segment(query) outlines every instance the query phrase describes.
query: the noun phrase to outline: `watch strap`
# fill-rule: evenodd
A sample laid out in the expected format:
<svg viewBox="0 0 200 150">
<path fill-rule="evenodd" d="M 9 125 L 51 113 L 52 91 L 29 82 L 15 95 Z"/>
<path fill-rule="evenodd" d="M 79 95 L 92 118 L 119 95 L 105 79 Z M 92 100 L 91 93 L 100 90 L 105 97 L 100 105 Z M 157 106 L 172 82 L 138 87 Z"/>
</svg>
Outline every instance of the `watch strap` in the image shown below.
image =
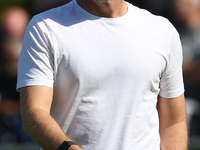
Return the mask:
<svg viewBox="0 0 200 150">
<path fill-rule="evenodd" d="M 58 149 L 59 150 L 68 150 L 71 145 L 76 145 L 74 142 L 70 141 L 64 141 L 60 146 Z"/>
</svg>

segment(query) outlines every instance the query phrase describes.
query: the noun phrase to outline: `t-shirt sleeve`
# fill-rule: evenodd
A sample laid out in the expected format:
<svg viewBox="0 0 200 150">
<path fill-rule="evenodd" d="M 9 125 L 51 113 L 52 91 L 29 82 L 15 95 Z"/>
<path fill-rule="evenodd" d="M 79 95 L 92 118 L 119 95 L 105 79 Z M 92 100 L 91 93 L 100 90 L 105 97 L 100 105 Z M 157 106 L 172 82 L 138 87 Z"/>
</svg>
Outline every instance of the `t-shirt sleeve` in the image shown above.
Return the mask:
<svg viewBox="0 0 200 150">
<path fill-rule="evenodd" d="M 182 52 L 182 48 L 179 35 L 177 31 L 174 27 L 174 26 L 170 24 L 170 35 L 168 57 L 166 61 L 166 67 L 164 72 L 162 75 L 160 85 L 160 91 L 159 95 L 166 98 L 174 98 L 179 96 L 184 93 L 183 75 L 182 72 L 182 63 L 183 59 Z"/>
<path fill-rule="evenodd" d="M 24 38 L 22 49 L 19 60 L 18 65 L 18 73 L 17 90 L 22 87 L 27 86 L 33 86 L 37 85 L 44 86 L 52 87 L 53 89 L 54 71 L 54 57 L 52 51 L 52 42 L 50 34 L 48 27 L 43 20 L 38 16 L 34 16 L 29 23 Z"/>
</svg>

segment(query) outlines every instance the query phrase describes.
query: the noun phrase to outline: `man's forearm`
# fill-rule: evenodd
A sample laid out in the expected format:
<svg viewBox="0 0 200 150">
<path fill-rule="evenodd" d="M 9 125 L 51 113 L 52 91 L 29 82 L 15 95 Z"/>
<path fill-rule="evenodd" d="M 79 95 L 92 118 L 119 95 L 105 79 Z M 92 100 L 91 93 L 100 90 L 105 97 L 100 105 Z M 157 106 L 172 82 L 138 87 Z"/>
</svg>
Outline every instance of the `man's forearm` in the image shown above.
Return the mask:
<svg viewBox="0 0 200 150">
<path fill-rule="evenodd" d="M 181 122 L 174 124 L 168 127 L 161 129 L 160 128 L 161 142 L 161 150 L 187 150 L 188 144 L 188 137 L 187 126 L 186 122 Z"/>
<path fill-rule="evenodd" d="M 64 133 L 60 127 L 52 117 L 46 112 L 42 110 L 38 109 L 36 110 L 29 110 L 29 112 L 26 112 L 26 115 L 21 115 L 23 116 L 24 124 L 24 128 L 27 133 L 41 146 L 45 149 L 48 150 L 57 150 L 60 145 L 61 145 L 63 141 L 71 141 L 71 139 Z M 82 150 L 80 147 L 76 146 L 74 147 L 78 150 Z"/>
</svg>

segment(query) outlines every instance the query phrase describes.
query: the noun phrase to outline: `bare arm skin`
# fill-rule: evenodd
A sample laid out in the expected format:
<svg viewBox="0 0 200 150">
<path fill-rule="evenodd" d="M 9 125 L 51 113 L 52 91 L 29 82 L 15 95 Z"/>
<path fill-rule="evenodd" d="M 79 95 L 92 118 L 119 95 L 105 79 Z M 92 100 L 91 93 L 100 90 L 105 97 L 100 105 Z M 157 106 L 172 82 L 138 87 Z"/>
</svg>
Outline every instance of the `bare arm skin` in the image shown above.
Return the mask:
<svg viewBox="0 0 200 150">
<path fill-rule="evenodd" d="M 188 142 L 188 137 L 187 126 L 186 117 L 185 100 L 184 95 L 178 96 L 180 97 L 170 99 L 164 98 L 160 96 L 158 98 L 158 102 L 157 107 L 159 115 L 160 125 L 161 146 L 161 150 L 187 150 Z"/>
<path fill-rule="evenodd" d="M 53 93 L 53 89 L 48 87 L 42 86 L 31 86 L 29 87 L 24 87 L 20 89 L 20 105 L 23 122 L 23 126 L 25 131 L 41 146 L 45 149 L 48 150 L 57 150 L 60 145 L 61 145 L 63 141 L 71 141 L 71 139 L 65 134 L 57 123 L 50 115 L 50 110 L 52 102 Z M 74 145 L 69 148 L 69 150 L 83 150 L 83 149 L 76 145 Z"/>
</svg>

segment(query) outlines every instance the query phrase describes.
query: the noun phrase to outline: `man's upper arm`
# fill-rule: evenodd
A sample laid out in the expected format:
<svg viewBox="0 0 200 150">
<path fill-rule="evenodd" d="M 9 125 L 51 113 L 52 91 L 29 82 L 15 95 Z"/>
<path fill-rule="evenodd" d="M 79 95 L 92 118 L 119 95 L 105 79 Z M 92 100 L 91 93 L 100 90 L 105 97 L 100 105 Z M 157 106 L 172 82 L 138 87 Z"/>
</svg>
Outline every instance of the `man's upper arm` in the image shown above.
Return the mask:
<svg viewBox="0 0 200 150">
<path fill-rule="evenodd" d="M 53 88 L 54 80 L 54 52 L 53 52 L 51 36 L 47 27 L 43 20 L 39 16 L 35 16 L 30 21 L 25 33 L 21 52 L 18 63 L 18 67 L 17 86 L 17 90 L 22 87 L 29 86 L 47 86 Z"/>
<path fill-rule="evenodd" d="M 186 112 L 185 101 L 184 94 L 182 94 L 182 95 L 175 98 L 164 98 L 160 96 L 158 96 L 158 102 L 157 107 L 159 115 L 160 123 L 160 129 L 166 128 L 174 124 L 181 122 L 186 122 Z"/>
<path fill-rule="evenodd" d="M 49 113 L 50 113 L 50 111 L 53 95 L 53 89 L 49 87 L 43 86 L 28 86 L 26 87 L 20 88 L 20 101 L 22 116 L 26 115 L 26 112 L 29 111 L 33 111 L 39 109 L 41 109 Z"/>
</svg>

